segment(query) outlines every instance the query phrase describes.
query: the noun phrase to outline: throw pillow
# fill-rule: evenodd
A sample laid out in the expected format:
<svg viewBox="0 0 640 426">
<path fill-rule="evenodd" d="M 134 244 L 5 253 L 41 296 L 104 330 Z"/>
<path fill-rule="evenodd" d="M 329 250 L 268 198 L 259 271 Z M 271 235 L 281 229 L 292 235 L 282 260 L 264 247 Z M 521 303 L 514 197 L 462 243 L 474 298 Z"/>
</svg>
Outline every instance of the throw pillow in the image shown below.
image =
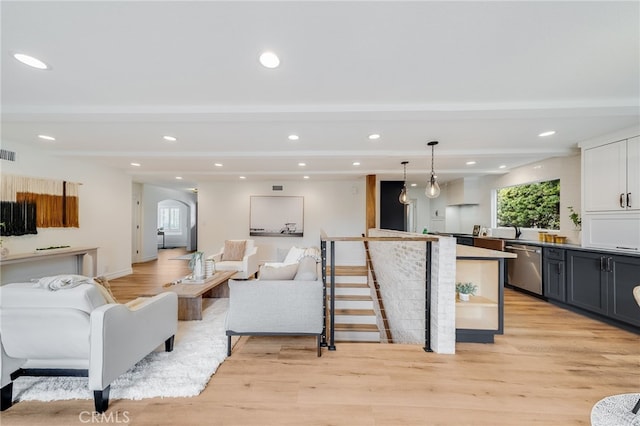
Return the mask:
<svg viewBox="0 0 640 426">
<path fill-rule="evenodd" d="M 114 303 L 114 304 L 118 303 L 116 299 L 113 294 L 110 284 L 107 278 L 103 276 L 94 277 L 93 281 L 107 301 L 109 303 Z"/>
<path fill-rule="evenodd" d="M 296 275 L 298 268 L 298 263 L 293 263 L 295 264 L 291 264 L 279 267 L 262 266 L 259 271 L 259 275 L 258 280 L 293 280 Z"/>
<path fill-rule="evenodd" d="M 222 259 L 224 261 L 241 261 L 244 256 L 246 244 L 246 240 L 226 240 L 225 242 Z"/>
<path fill-rule="evenodd" d="M 317 270 L 317 264 L 315 258 L 312 256 L 304 256 L 299 262 L 297 272 L 294 279 L 296 280 L 309 281 L 314 281 L 318 279 Z"/>
<path fill-rule="evenodd" d="M 304 248 L 300 248 L 293 246 L 289 251 L 283 263 L 288 264 L 290 264 L 297 263 L 304 254 L 305 250 Z"/>
</svg>

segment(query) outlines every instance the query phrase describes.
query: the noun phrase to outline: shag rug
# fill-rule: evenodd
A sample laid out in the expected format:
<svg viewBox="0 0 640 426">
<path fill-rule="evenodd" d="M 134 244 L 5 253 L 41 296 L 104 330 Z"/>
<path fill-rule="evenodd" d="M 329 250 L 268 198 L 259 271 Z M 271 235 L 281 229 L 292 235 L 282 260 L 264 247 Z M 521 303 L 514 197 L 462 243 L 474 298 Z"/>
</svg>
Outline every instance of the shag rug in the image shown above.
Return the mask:
<svg viewBox="0 0 640 426">
<path fill-rule="evenodd" d="M 640 413 L 633 415 L 632 410 L 640 397 L 640 393 L 630 393 L 626 394 L 622 394 L 609 396 L 596 403 L 592 409 L 591 416 L 591 422 L 592 426 L 640 426 Z"/>
<path fill-rule="evenodd" d="M 228 299 L 205 299 L 203 301 L 203 319 L 199 321 L 179 321 L 173 352 L 164 352 L 164 344 L 139 362 L 111 384 L 110 399 L 130 399 L 135 400 L 158 397 L 191 397 L 201 393 L 220 364 L 225 360 L 227 351 L 227 340 L 224 327 L 225 318 L 228 307 Z M 45 401 L 79 399 L 93 399 L 93 392 L 88 389 L 88 377 L 20 377 L 14 381 L 13 392 L 14 400 L 25 401 L 30 400 Z"/>
</svg>

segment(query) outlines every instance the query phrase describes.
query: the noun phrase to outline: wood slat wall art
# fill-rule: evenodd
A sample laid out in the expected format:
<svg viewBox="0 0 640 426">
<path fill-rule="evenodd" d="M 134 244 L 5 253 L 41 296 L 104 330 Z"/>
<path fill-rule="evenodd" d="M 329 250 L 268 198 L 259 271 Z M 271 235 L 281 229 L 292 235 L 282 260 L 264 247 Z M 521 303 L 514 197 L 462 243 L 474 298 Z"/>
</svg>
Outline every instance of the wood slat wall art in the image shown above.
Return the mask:
<svg viewBox="0 0 640 426">
<path fill-rule="evenodd" d="M 79 227 L 79 202 L 78 193 L 80 184 L 59 180 L 37 178 L 9 175 L 3 175 L 0 196 L 2 201 L 16 203 L 20 206 L 35 205 L 35 225 L 28 223 L 17 223 L 17 221 L 24 221 L 27 216 L 18 217 L 14 214 L 9 215 L 9 209 L 2 209 L 2 216 L 1 221 L 6 224 L 2 235 L 23 235 L 27 233 L 36 233 L 38 232 L 26 232 L 25 229 L 55 227 Z M 21 207 L 14 207 L 11 211 L 19 210 Z"/>
</svg>

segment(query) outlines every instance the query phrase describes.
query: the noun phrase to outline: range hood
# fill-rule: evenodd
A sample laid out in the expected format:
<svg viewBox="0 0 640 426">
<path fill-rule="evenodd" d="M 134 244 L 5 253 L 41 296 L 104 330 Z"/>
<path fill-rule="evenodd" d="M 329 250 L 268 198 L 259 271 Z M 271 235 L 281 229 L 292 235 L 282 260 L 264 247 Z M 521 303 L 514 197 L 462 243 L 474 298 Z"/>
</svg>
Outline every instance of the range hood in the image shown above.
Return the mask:
<svg viewBox="0 0 640 426">
<path fill-rule="evenodd" d="M 479 204 L 479 182 L 477 177 L 466 177 L 468 178 L 459 179 L 449 182 L 447 186 L 447 198 L 449 206 L 472 205 L 476 205 Z"/>
</svg>

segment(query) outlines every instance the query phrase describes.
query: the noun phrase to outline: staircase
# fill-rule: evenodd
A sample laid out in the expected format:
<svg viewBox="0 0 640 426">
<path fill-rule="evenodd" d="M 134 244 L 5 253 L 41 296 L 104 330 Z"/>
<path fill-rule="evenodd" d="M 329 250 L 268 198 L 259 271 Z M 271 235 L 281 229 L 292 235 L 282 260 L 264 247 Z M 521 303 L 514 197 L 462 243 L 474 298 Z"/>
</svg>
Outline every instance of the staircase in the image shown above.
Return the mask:
<svg viewBox="0 0 640 426">
<path fill-rule="evenodd" d="M 335 289 L 335 342 L 380 342 L 380 332 L 376 323 L 376 319 L 371 291 L 367 281 L 367 271 L 365 266 L 340 266 L 336 268 Z M 330 293 L 329 283 L 327 289 L 327 297 Z"/>
</svg>

